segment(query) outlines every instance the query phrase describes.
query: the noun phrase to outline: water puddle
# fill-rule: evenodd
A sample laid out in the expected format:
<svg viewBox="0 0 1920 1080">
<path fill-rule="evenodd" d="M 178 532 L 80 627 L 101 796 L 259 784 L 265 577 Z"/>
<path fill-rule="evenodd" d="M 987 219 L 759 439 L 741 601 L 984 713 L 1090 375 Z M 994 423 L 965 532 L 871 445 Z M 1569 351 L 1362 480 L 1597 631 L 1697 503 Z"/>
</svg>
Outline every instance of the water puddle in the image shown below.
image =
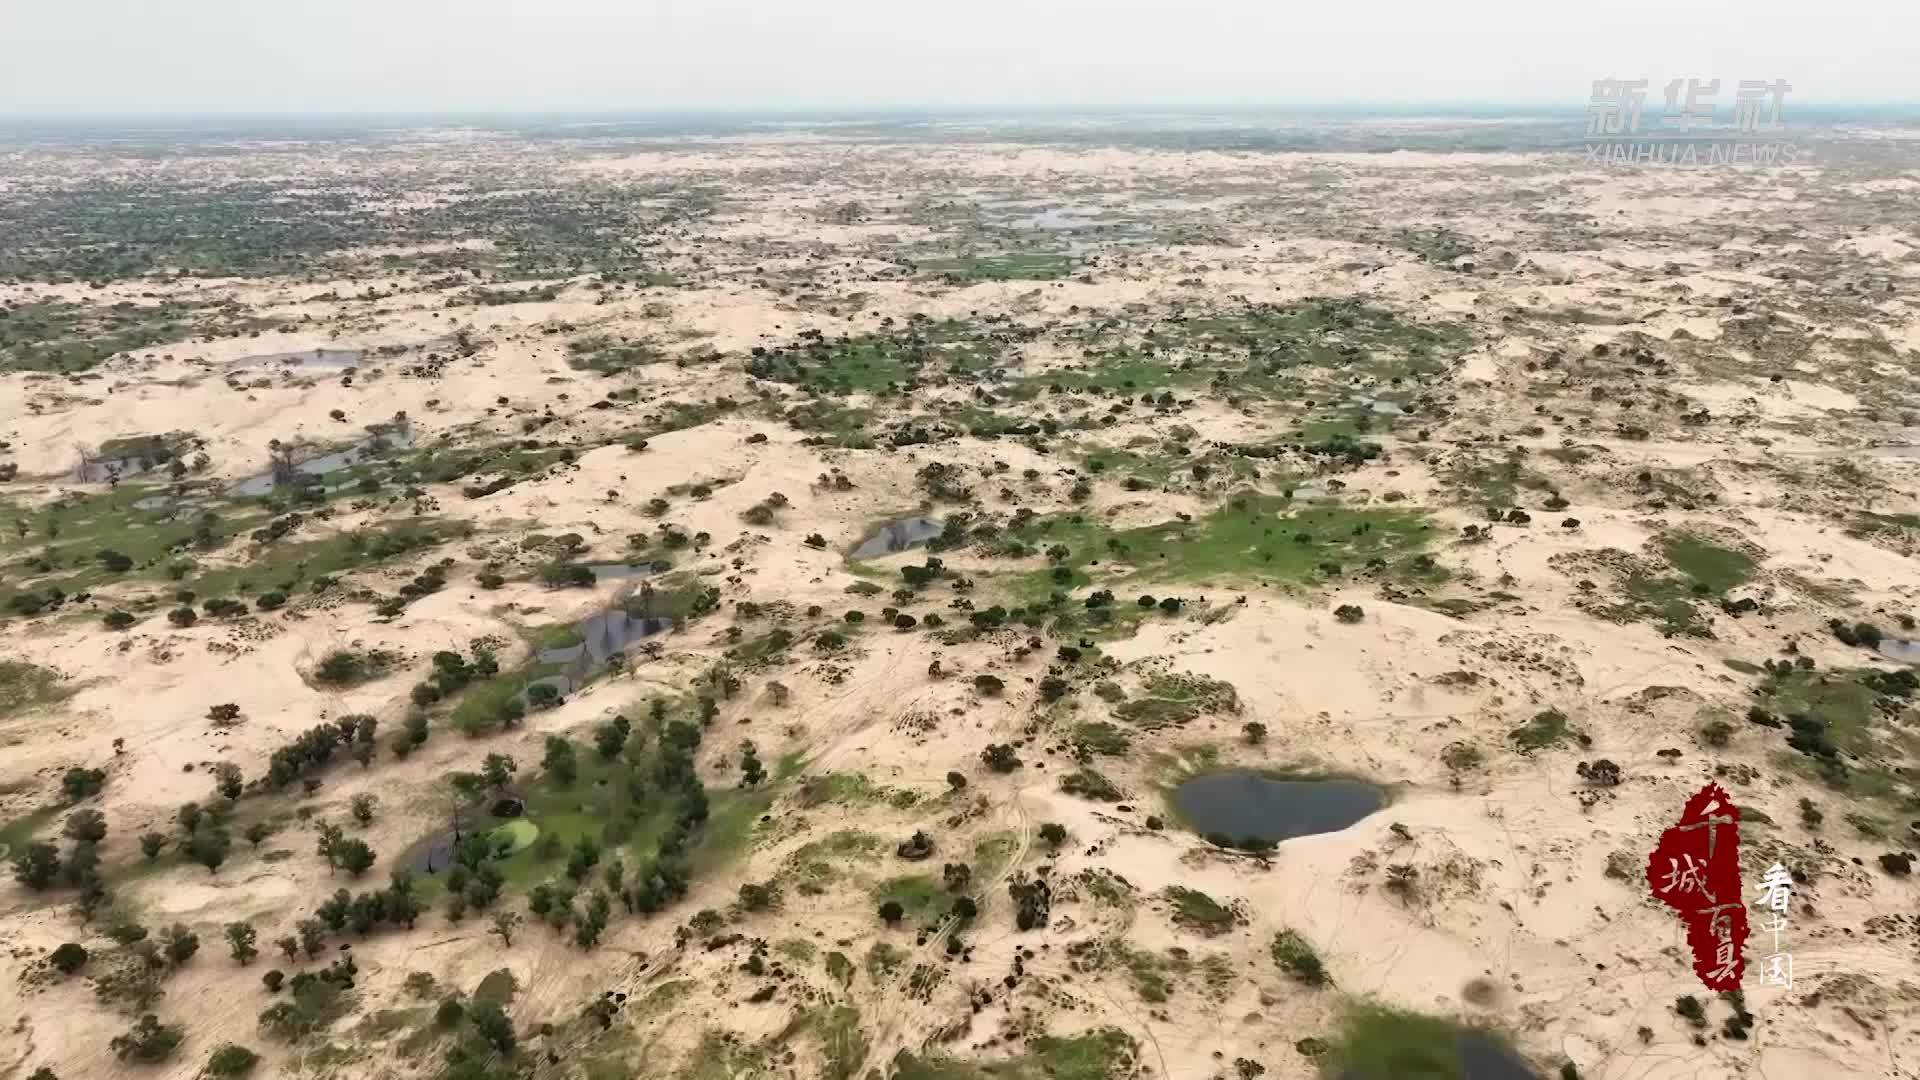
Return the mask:
<svg viewBox="0 0 1920 1080">
<path fill-rule="evenodd" d="M 588 567 L 594 574 L 597 581 L 601 582 L 625 580 L 652 576 L 656 571 L 651 564 L 640 565 L 622 564 L 593 564 Z"/>
<path fill-rule="evenodd" d="M 887 523 L 879 531 L 852 550 L 850 559 L 869 559 L 903 551 L 940 535 L 945 526 L 937 520 L 921 517 L 915 517 Z"/>
<path fill-rule="evenodd" d="M 533 680 L 527 687 L 550 686 L 563 698 L 574 692 L 608 665 L 611 658 L 647 638 L 664 632 L 672 628 L 672 618 L 665 616 L 631 612 L 622 604 L 598 612 L 576 625 L 581 643 L 565 647 L 540 650 L 535 659 L 540 665 L 562 665 L 562 672 Z M 527 704 L 528 692 L 524 689 L 519 696 L 520 703 Z"/>
<path fill-rule="evenodd" d="M 1498 1040 L 1477 1031 L 1461 1031 L 1457 1037 L 1454 1066 L 1443 1073 L 1422 1071 L 1420 1075 L 1443 1075 L 1461 1080 L 1540 1080 L 1539 1076 L 1522 1060 Z M 1339 1080 L 1399 1080 L 1407 1074 L 1399 1072 L 1385 1073 L 1376 1070 L 1351 1068 L 1339 1073 Z"/>
<path fill-rule="evenodd" d="M 1910 664 L 1920 664 L 1920 640 L 1892 638 L 1883 638 L 1878 647 L 1879 654 L 1887 659 Z"/>
<path fill-rule="evenodd" d="M 531 845 L 538 835 L 538 827 L 521 817 L 525 806 L 519 798 L 509 796 L 496 799 L 489 818 L 471 810 L 456 815 L 453 828 L 430 836 L 409 847 L 400 857 L 400 865 L 416 873 L 436 874 L 450 867 L 461 841 L 476 833 L 494 837 L 497 851 L 504 855 Z"/>
<path fill-rule="evenodd" d="M 254 355 L 240 358 L 225 365 L 225 370 L 230 371 L 253 366 L 277 364 L 316 370 L 341 370 L 357 367 L 366 354 L 362 350 L 317 348 L 310 350 Z"/>
<path fill-rule="evenodd" d="M 292 484 L 301 476 L 321 476 L 359 464 L 388 450 L 410 448 L 414 442 L 412 430 L 399 430 L 373 434 L 340 451 L 307 460 L 293 465 L 292 476 L 282 475 L 271 469 L 244 479 L 228 490 L 230 494 L 237 496 L 260 496 L 269 494 L 278 486 Z"/>
<path fill-rule="evenodd" d="M 1194 776 L 1174 789 L 1171 800 L 1182 816 L 1202 835 L 1223 835 L 1235 841 L 1250 837 L 1271 842 L 1343 830 L 1381 809 L 1387 800 L 1380 788 L 1346 779 L 1281 780 L 1250 771 L 1232 770 Z"/>
</svg>

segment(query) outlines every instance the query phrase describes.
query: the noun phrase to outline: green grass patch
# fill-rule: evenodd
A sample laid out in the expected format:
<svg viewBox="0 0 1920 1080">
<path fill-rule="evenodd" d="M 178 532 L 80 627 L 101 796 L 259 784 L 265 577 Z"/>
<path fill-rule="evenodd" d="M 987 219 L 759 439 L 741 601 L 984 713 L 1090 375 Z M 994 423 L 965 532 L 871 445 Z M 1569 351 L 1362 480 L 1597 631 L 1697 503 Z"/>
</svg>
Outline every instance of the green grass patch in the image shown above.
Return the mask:
<svg viewBox="0 0 1920 1080">
<path fill-rule="evenodd" d="M 922 260 L 915 264 L 916 270 L 923 274 L 967 281 L 1050 280 L 1066 276 L 1073 271 L 1074 261 L 1069 255 L 1045 253 L 1005 253 Z"/>
<path fill-rule="evenodd" d="M 988 331 L 959 320 L 913 320 L 898 330 L 834 339 L 815 339 L 765 351 L 749 360 L 746 371 L 754 377 L 795 385 L 817 394 L 888 393 L 938 373 L 969 374 L 985 370 L 998 362 L 1002 346 Z"/>
<path fill-rule="evenodd" d="M 1345 507 L 1333 503 L 1301 508 L 1281 496 L 1246 493 L 1201 518 L 1115 531 L 1079 513 L 1041 517 L 1007 532 L 1037 551 L 1064 545 L 1069 555 L 1057 562 L 1072 573 L 1064 584 L 1049 571 L 1036 571 L 1015 583 L 1016 592 L 1039 599 L 1058 589 L 1094 584 L 1092 563 L 1099 561 L 1100 585 L 1116 589 L 1157 580 L 1189 581 L 1232 580 L 1321 583 L 1376 572 L 1397 580 L 1437 583 L 1446 575 L 1424 551 L 1432 539 L 1432 526 L 1419 511 Z M 1116 595 L 1116 604 L 1130 605 L 1135 597 Z"/>
<path fill-rule="evenodd" d="M 709 816 L 696 837 L 690 852 L 690 863 L 696 874 L 705 874 L 734 860 L 751 848 L 757 833 L 760 819 L 770 809 L 777 792 L 769 788 L 751 790 L 710 791 Z"/>
<path fill-rule="evenodd" d="M 1070 1038 L 1045 1036 L 1029 1040 L 1023 1055 L 991 1064 L 968 1062 L 936 1054 L 923 1059 L 904 1052 L 894 1061 L 895 1080 L 1088 1080 L 1110 1080 L 1131 1075 L 1140 1058 L 1138 1042 L 1117 1028 L 1101 1028 Z"/>
<path fill-rule="evenodd" d="M 1820 778 L 1833 787 L 1859 797 L 1886 800 L 1905 814 L 1913 808 L 1912 787 L 1905 777 L 1920 754 L 1920 712 L 1914 705 L 1919 680 L 1912 669 L 1888 672 L 1868 668 L 1823 670 L 1778 666 L 1754 691 L 1760 706 L 1784 719 L 1788 747 L 1798 752 L 1787 761 L 1797 771 Z"/>
<path fill-rule="evenodd" d="M 60 674 L 56 671 L 23 661 L 0 660 L 0 718 L 55 703 L 67 696 L 71 691 L 63 688 Z"/>
<path fill-rule="evenodd" d="M 1168 887 L 1163 894 L 1172 906 L 1174 921 L 1179 925 L 1210 935 L 1223 933 L 1231 929 L 1238 919 L 1233 910 L 1220 904 L 1205 892 L 1176 885 Z"/>
<path fill-rule="evenodd" d="M 280 321 L 251 315 L 237 302 L 211 306 L 192 306 L 171 300 L 148 305 L 126 300 L 107 305 L 51 300 L 14 306 L 0 317 L 0 370 L 22 370 L 70 373 L 85 371 L 115 355 L 196 338 L 225 338 L 278 327 Z"/>
<path fill-rule="evenodd" d="M 1667 560 L 1691 582 L 1704 586 L 1711 594 L 1718 595 L 1749 581 L 1757 565 L 1756 560 L 1747 554 L 1718 544 L 1692 533 L 1674 532 L 1663 535 L 1660 540 L 1661 549 Z"/>
<path fill-rule="evenodd" d="M 1574 735 L 1567 716 L 1558 709 L 1548 709 L 1535 714 L 1528 722 L 1510 731 L 1508 737 L 1520 752 L 1524 753 L 1553 748 Z"/>
<path fill-rule="evenodd" d="M 522 817 L 496 827 L 491 834 L 497 844 L 504 840 L 511 846 L 507 848 L 509 855 L 530 848 L 540 835 L 540 827 Z"/>
<path fill-rule="evenodd" d="M 354 530 L 311 541 L 279 541 L 261 547 L 243 565 L 213 568 L 189 580 L 189 585 L 203 598 L 281 590 L 289 593 L 319 576 L 333 576 L 433 549 L 449 541 L 470 537 L 474 529 L 469 523 L 418 518 L 389 526 Z"/>
<path fill-rule="evenodd" d="M 988 880 L 996 877 L 1007 868 L 1019 848 L 1019 838 L 1010 831 L 999 831 L 988 835 L 977 841 L 974 848 L 974 875 L 976 880 Z"/>
<path fill-rule="evenodd" d="M 1204 676 L 1185 674 L 1168 674 L 1152 676 L 1139 694 L 1113 707 L 1113 715 L 1147 731 L 1182 725 L 1202 715 L 1239 712 L 1240 705 L 1236 690 L 1230 683 Z"/>
<path fill-rule="evenodd" d="M 899 902 L 908 918 L 920 919 L 932 915 L 944 914 L 948 906 L 946 893 L 942 884 L 926 874 L 911 874 L 893 878 L 879 884 L 873 891 L 875 906 L 890 901 Z"/>
<path fill-rule="evenodd" d="M 1305 984 L 1317 986 L 1327 982 L 1328 978 L 1321 959 L 1309 941 L 1295 930 L 1288 928 L 1277 932 L 1270 946 L 1270 954 L 1275 963 L 1283 972 Z"/>
<path fill-rule="evenodd" d="M 1106 756 L 1124 756 L 1130 748 L 1130 738 L 1125 732 L 1109 722 L 1102 721 L 1078 722 L 1072 729 L 1070 741 L 1075 748 L 1091 754 Z"/>
<path fill-rule="evenodd" d="M 568 362 L 576 369 L 590 371 L 603 375 L 612 375 L 663 361 L 665 357 L 651 342 L 616 339 L 607 335 L 595 334 L 576 339 L 568 343 Z"/>
<path fill-rule="evenodd" d="M 0 825 L 0 858 L 19 850 L 32 841 L 39 832 L 52 824 L 64 807 L 56 806 L 45 806 L 15 818 Z"/>
<path fill-rule="evenodd" d="M 878 984 L 892 977 L 906 960 L 908 955 L 905 951 L 887 942 L 876 942 L 868 951 L 864 959 L 864 966 L 871 981 Z"/>
<path fill-rule="evenodd" d="M 1508 450 L 1496 461 L 1480 455 L 1462 452 L 1441 474 L 1443 481 L 1460 495 L 1471 498 L 1477 505 L 1504 509 L 1516 506 L 1522 489 L 1539 492 L 1550 490 L 1553 485 L 1547 477 L 1527 467 L 1525 449 L 1517 447 Z"/>
</svg>

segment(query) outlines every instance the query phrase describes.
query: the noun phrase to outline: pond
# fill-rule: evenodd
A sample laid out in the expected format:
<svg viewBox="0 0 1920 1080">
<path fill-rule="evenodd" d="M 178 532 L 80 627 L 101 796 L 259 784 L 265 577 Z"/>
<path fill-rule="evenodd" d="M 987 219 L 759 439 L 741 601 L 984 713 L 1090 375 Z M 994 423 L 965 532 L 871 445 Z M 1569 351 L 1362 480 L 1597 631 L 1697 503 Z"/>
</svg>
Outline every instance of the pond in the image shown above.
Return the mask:
<svg viewBox="0 0 1920 1080">
<path fill-rule="evenodd" d="M 1877 650 L 1881 656 L 1896 661 L 1911 664 L 1920 664 L 1920 641 L 1910 639 L 1882 638 Z"/>
<path fill-rule="evenodd" d="M 591 564 L 588 568 L 594 575 L 597 582 L 615 581 L 652 576 L 656 571 L 655 567 L 651 563 L 642 565 L 626 564 Z"/>
<path fill-rule="evenodd" d="M 1343 779 L 1275 779 L 1253 771 L 1231 770 L 1194 776 L 1174 789 L 1171 802 L 1183 818 L 1201 835 L 1221 834 L 1235 840 L 1252 837 L 1271 842 L 1343 830 L 1382 808 L 1387 801 L 1381 789 L 1361 782 Z"/>
<path fill-rule="evenodd" d="M 1540 1080 L 1538 1074 L 1512 1051 L 1496 1039 L 1477 1031 L 1463 1030 L 1456 1037 L 1456 1067 L 1443 1074 L 1461 1080 Z M 1401 1074 L 1389 1075 L 1370 1070 L 1349 1069 L 1340 1074 L 1339 1080 L 1400 1080 Z M 1441 1075 L 1423 1070 L 1418 1075 Z M 1421 1060 L 1428 1060 L 1427 1054 Z"/>
<path fill-rule="evenodd" d="M 354 443 L 346 449 L 297 463 L 294 467 L 296 473 L 305 476 L 319 476 L 350 467 L 389 449 L 412 447 L 413 435 L 408 429 L 373 434 Z M 238 496 L 260 496 L 269 494 L 285 480 L 276 477 L 274 470 L 270 469 L 241 481 L 229 490 L 230 494 Z"/>
<path fill-rule="evenodd" d="M 226 365 L 228 371 L 256 365 L 281 364 L 306 368 L 341 370 L 357 366 L 365 354 L 361 350 L 317 348 L 310 350 L 256 355 L 243 357 Z"/>
<path fill-rule="evenodd" d="M 914 517 L 886 523 L 876 533 L 865 540 L 850 553 L 852 559 L 874 558 L 903 551 L 940 535 L 944 529 L 943 523 L 930 518 Z"/>
<path fill-rule="evenodd" d="M 535 659 L 542 665 L 563 665 L 564 671 L 534 680 L 528 686 L 551 686 L 561 698 L 572 693 L 608 664 L 610 658 L 645 638 L 664 632 L 672 627 L 671 617 L 632 614 L 623 606 L 615 606 L 596 613 L 577 624 L 580 644 L 541 650 Z M 518 695 L 522 704 L 526 705 L 526 691 Z"/>
<path fill-rule="evenodd" d="M 400 862 L 403 867 L 416 873 L 437 874 L 452 865 L 458 844 L 468 836 L 478 833 L 492 837 L 496 850 L 503 855 L 521 850 L 532 845 L 539 835 L 538 826 L 522 817 L 525 805 L 518 797 L 504 796 L 493 801 L 491 820 L 475 817 L 471 811 L 457 815 L 455 828 L 439 832 L 415 843 L 401 855 Z"/>
</svg>

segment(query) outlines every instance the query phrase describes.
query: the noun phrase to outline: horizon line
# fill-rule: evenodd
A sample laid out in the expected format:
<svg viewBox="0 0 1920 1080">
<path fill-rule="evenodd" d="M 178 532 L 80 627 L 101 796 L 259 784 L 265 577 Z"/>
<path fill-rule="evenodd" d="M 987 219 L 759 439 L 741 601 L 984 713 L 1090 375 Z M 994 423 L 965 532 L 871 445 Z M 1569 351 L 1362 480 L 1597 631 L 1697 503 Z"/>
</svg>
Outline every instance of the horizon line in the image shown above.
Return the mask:
<svg viewBox="0 0 1920 1080">
<path fill-rule="evenodd" d="M 910 103 L 828 102 L 793 105 L 777 104 L 592 105 L 281 108 L 168 107 L 164 108 L 0 110 L 0 122 L 31 121 L 231 119 L 294 119 L 549 118 L 564 117 L 795 116 L 818 117 L 877 115 L 976 114 L 1003 111 L 1049 114 L 1096 113 L 1196 113 L 1373 109 L 1404 112 L 1418 110 L 1461 111 L 1516 110 L 1538 112 L 1584 112 L 1593 102 L 1576 98 L 1523 100 L 1491 99 L 1287 99 L 1226 101 L 1106 102 L 924 102 Z M 1919 98 L 1795 98 L 1786 110 L 1850 108 L 1884 110 L 1920 107 Z"/>
</svg>

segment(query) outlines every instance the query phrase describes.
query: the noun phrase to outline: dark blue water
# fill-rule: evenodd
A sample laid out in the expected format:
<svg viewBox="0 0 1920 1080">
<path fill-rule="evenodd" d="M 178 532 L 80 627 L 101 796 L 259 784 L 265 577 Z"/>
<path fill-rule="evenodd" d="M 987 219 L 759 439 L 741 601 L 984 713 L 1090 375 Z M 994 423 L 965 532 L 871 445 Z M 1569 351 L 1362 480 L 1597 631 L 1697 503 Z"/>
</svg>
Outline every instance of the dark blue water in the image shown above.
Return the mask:
<svg viewBox="0 0 1920 1080">
<path fill-rule="evenodd" d="M 1389 1074 L 1351 1069 L 1342 1072 L 1338 1080 L 1540 1080 L 1539 1076 L 1521 1059 L 1496 1039 L 1476 1031 L 1462 1031 L 1457 1038 L 1456 1068 L 1442 1072 L 1435 1071 L 1425 1053 L 1421 1053 L 1418 1063 L 1406 1068 L 1396 1069 Z"/>
<path fill-rule="evenodd" d="M 940 535 L 945 527 L 941 522 L 930 518 L 916 517 L 888 523 L 850 552 L 852 559 L 868 559 L 902 551 Z"/>
<path fill-rule="evenodd" d="M 1232 770 L 1194 776 L 1174 789 L 1171 799 L 1179 813 L 1202 835 L 1219 833 L 1236 840 L 1250 836 L 1275 843 L 1297 837 L 1343 830 L 1385 806 L 1382 790 L 1367 784 L 1343 779 L 1309 780 L 1278 780 L 1250 771 Z"/>
</svg>

